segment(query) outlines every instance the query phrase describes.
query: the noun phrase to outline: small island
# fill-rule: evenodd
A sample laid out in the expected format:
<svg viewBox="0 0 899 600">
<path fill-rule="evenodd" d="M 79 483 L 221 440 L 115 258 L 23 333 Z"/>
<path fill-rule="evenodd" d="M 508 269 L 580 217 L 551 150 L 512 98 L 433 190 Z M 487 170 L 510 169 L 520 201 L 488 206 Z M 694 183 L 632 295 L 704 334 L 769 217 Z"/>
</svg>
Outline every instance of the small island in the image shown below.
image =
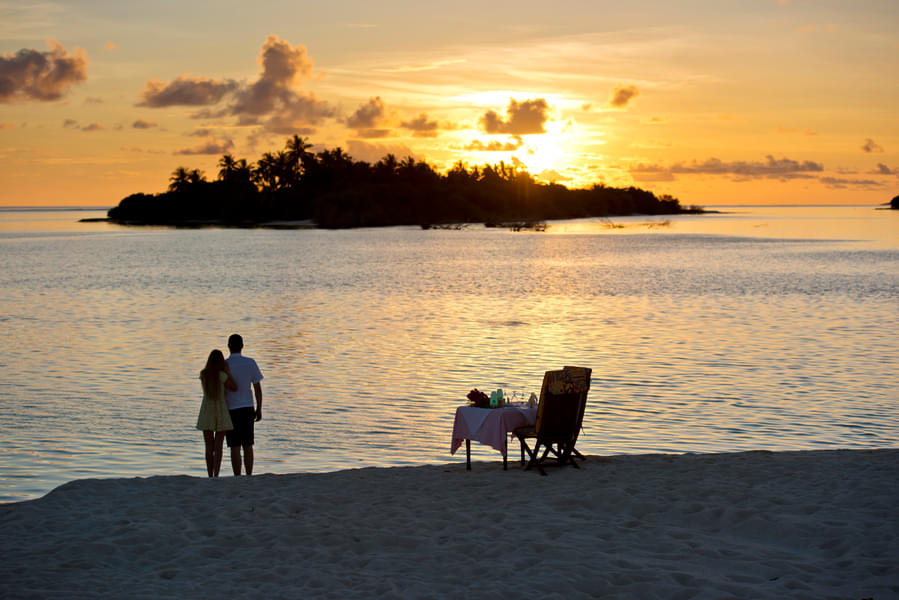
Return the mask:
<svg viewBox="0 0 899 600">
<path fill-rule="evenodd" d="M 676 198 L 633 187 L 619 188 L 598 184 L 588 189 L 570 189 L 559 184 L 538 182 L 526 171 L 502 163 L 470 168 L 460 161 L 444 174 L 435 171 L 428 163 L 410 157 L 400 160 L 390 153 L 374 164 L 354 160 L 339 147 L 312 153 L 306 139 L 296 135 L 289 139 L 283 151 L 264 154 L 255 164 L 226 154 L 218 161 L 219 172 L 215 181 L 207 181 L 202 171 L 178 167 L 172 174 L 168 191 L 156 194 L 133 193 L 108 212 L 108 221 L 127 225 L 218 226 L 254 227 L 261 226 L 340 228 L 411 225 L 427 228 L 462 223 L 538 225 L 547 220 L 630 215 L 635 214 L 656 215 L 704 212 L 700 207 L 682 207 Z"/>
</svg>

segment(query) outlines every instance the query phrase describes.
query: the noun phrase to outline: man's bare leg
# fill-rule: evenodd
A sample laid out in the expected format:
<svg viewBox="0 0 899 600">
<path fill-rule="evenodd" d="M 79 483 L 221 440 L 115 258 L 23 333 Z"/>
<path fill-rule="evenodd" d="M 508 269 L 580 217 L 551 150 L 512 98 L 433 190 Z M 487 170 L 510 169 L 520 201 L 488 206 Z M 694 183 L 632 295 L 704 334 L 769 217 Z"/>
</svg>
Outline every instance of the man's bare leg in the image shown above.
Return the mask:
<svg viewBox="0 0 899 600">
<path fill-rule="evenodd" d="M 245 471 L 247 475 L 252 475 L 253 468 L 254 458 L 253 446 L 243 446 Z"/>
<path fill-rule="evenodd" d="M 234 446 L 230 448 L 231 452 L 231 459 L 232 469 L 235 476 L 241 476 L 241 459 L 240 446 Z"/>
</svg>

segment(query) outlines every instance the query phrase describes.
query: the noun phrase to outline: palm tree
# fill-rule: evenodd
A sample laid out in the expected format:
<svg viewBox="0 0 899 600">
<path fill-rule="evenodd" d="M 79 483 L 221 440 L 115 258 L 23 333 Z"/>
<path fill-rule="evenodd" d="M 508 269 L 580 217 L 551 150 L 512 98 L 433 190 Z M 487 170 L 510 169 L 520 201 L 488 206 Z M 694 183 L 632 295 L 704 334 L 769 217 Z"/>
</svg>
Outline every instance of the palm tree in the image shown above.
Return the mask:
<svg viewBox="0 0 899 600">
<path fill-rule="evenodd" d="M 217 164 L 220 168 L 218 175 L 218 180 L 227 182 L 231 181 L 234 177 L 238 164 L 235 158 L 230 154 L 224 154 Z"/>
<path fill-rule="evenodd" d="M 286 154 L 289 170 L 285 175 L 289 175 L 289 180 L 286 184 L 287 187 L 293 187 L 299 183 L 310 161 L 314 156 L 307 149 L 313 146 L 304 139 L 298 135 L 295 135 L 286 142 Z"/>
<path fill-rule="evenodd" d="M 286 188 L 292 182 L 290 160 L 287 153 L 283 151 L 279 151 L 275 153 L 264 153 L 257 163 L 256 167 L 253 171 L 253 177 L 265 191 L 277 191 Z"/>
<path fill-rule="evenodd" d="M 168 191 L 175 192 L 181 192 L 187 189 L 187 188 L 191 182 L 191 173 L 187 168 L 180 166 L 174 170 L 169 179 L 170 185 L 169 183 Z"/>
</svg>

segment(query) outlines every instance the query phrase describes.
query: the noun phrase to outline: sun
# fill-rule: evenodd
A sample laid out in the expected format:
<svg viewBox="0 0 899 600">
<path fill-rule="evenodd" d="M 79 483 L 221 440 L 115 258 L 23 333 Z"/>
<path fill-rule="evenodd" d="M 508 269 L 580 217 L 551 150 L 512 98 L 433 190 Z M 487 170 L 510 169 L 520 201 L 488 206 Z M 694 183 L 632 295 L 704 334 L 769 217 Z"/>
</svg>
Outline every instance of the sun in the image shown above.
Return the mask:
<svg viewBox="0 0 899 600">
<path fill-rule="evenodd" d="M 569 142 L 568 136 L 562 131 L 563 127 L 560 123 L 548 123 L 546 129 L 546 133 L 528 136 L 524 136 L 522 147 L 513 153 L 514 157 L 523 164 L 531 175 L 538 176 L 542 173 L 554 171 L 560 173 L 570 166 L 571 153 L 568 148 Z"/>
</svg>

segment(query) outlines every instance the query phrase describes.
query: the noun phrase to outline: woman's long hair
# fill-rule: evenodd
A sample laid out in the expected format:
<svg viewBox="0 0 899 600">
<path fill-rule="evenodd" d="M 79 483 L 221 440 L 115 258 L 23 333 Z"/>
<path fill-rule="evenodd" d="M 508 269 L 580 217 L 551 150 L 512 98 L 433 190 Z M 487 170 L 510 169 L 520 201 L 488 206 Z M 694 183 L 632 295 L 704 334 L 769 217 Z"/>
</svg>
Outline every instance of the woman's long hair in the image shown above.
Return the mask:
<svg viewBox="0 0 899 600">
<path fill-rule="evenodd" d="M 212 390 L 216 389 L 220 382 L 218 373 L 225 370 L 226 364 L 223 354 L 220 350 L 215 349 L 210 352 L 205 368 L 201 372 L 201 376 L 206 386 L 207 390 Z"/>
</svg>

